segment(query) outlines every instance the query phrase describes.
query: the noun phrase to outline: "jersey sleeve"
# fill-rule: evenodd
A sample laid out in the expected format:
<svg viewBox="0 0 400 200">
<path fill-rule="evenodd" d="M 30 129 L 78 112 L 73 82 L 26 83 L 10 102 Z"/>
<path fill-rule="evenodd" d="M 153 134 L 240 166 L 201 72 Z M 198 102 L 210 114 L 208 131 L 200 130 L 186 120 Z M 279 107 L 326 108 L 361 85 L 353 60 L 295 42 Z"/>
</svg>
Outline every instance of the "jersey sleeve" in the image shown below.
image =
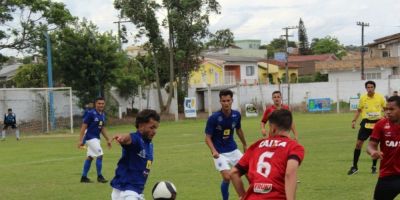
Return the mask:
<svg viewBox="0 0 400 200">
<path fill-rule="evenodd" d="M 370 141 L 380 142 L 378 141 L 380 141 L 383 130 L 383 126 L 385 123 L 385 119 L 381 119 L 383 120 L 378 121 L 375 125 L 373 129 L 372 133 L 370 137 Z"/>
<path fill-rule="evenodd" d="M 93 113 L 92 112 L 88 112 L 84 118 L 83 119 L 83 123 L 88 124 L 90 123 L 93 117 Z"/>
<path fill-rule="evenodd" d="M 242 175 L 247 173 L 249 170 L 250 160 L 253 154 L 254 150 L 258 145 L 258 142 L 256 142 L 256 143 L 250 146 L 246 151 L 242 157 L 239 161 L 235 166 L 240 172 Z"/>
<path fill-rule="evenodd" d="M 267 107 L 263 114 L 263 116 L 261 122 L 266 123 L 268 120 L 269 110 Z"/>
<path fill-rule="evenodd" d="M 139 138 L 135 136 L 135 134 L 133 133 L 128 134 L 130 135 L 131 139 L 131 144 L 127 145 L 121 145 L 122 148 L 127 149 L 133 149 L 138 142 Z"/>
<path fill-rule="evenodd" d="M 212 135 L 214 134 L 214 130 L 216 125 L 215 119 L 211 116 L 210 116 L 207 121 L 206 127 L 205 130 L 205 134 Z"/>
<path fill-rule="evenodd" d="M 300 165 L 304 158 L 304 147 L 296 143 L 290 150 L 288 156 L 288 160 L 290 159 L 294 159 L 298 161 Z"/>
<path fill-rule="evenodd" d="M 364 97 L 365 96 L 361 96 L 359 100 L 359 102 L 357 108 L 359 109 L 363 109 L 363 102 L 362 104 Z"/>
<path fill-rule="evenodd" d="M 238 113 L 238 117 L 239 115 L 238 120 L 236 127 L 236 129 L 241 129 L 241 115 L 242 114 Z"/>
</svg>

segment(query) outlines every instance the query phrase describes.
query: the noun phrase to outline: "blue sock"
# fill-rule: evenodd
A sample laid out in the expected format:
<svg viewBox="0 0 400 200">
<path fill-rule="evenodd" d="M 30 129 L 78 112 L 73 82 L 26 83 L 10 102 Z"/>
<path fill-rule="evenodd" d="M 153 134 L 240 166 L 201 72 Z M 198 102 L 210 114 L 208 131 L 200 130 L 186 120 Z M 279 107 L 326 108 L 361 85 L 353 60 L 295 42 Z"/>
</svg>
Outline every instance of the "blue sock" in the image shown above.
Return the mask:
<svg viewBox="0 0 400 200">
<path fill-rule="evenodd" d="M 224 200 L 228 200 L 229 198 L 229 182 L 222 181 L 221 186 L 221 191 L 223 199 Z"/>
<path fill-rule="evenodd" d="M 82 176 L 87 177 L 88 172 L 89 172 L 92 160 L 90 160 L 86 159 L 84 163 L 83 172 L 82 171 Z"/>
<path fill-rule="evenodd" d="M 97 175 L 100 176 L 102 175 L 102 158 L 98 158 L 97 157 L 96 162 Z"/>
</svg>

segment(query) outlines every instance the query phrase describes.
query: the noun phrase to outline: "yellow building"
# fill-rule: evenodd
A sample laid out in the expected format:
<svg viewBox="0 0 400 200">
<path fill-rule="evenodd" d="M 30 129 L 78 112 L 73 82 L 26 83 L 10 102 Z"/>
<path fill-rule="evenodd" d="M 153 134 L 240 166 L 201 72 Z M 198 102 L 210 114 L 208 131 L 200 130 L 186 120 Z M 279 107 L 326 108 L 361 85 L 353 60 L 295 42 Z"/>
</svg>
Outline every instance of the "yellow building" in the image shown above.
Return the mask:
<svg viewBox="0 0 400 200">
<path fill-rule="evenodd" d="M 264 60 L 266 61 L 258 62 L 259 69 L 264 69 L 262 70 L 258 70 L 260 71 L 259 76 L 260 83 L 265 83 L 269 79 L 269 83 L 273 84 L 284 83 L 285 77 L 286 76 L 285 63 L 280 61 L 274 60 Z M 290 83 L 297 83 L 298 79 L 298 66 L 294 64 L 288 63 L 288 67 L 289 77 Z"/>
<path fill-rule="evenodd" d="M 221 85 L 224 83 L 223 78 L 223 67 L 219 65 L 216 63 L 209 61 L 205 61 L 200 64 L 200 65 L 197 70 L 191 72 L 189 83 L 192 86 L 202 87 L 206 87 L 208 84 L 213 85 Z"/>
</svg>

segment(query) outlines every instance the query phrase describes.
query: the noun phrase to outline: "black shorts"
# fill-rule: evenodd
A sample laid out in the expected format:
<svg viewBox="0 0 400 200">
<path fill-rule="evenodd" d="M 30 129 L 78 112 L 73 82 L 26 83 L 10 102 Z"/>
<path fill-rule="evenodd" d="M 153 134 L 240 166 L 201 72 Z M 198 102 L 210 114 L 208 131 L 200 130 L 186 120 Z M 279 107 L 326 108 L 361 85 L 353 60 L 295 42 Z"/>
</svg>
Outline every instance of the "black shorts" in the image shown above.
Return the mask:
<svg viewBox="0 0 400 200">
<path fill-rule="evenodd" d="M 398 176 L 391 176 L 387 177 L 379 178 L 375 188 L 374 196 L 374 200 L 393 200 L 400 192 L 400 175 Z"/>
<path fill-rule="evenodd" d="M 16 127 L 17 129 L 16 124 L 4 124 L 3 130 L 5 130 L 9 127 L 13 128 L 11 129 L 16 129 Z"/>
<path fill-rule="evenodd" d="M 360 124 L 360 128 L 358 134 L 358 140 L 364 141 L 367 140 L 372 133 L 372 130 L 374 130 L 370 128 L 366 128 L 365 125 L 368 123 L 374 123 L 374 124 L 380 120 L 374 120 L 362 119 L 361 123 Z"/>
</svg>

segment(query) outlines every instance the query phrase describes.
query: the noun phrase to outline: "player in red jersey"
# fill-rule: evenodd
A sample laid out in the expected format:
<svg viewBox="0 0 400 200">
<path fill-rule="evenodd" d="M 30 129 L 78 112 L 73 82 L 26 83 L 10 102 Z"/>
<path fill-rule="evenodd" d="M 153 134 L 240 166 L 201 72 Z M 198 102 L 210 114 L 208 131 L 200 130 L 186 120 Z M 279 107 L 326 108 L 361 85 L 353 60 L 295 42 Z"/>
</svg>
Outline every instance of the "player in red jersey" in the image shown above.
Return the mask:
<svg viewBox="0 0 400 200">
<path fill-rule="evenodd" d="M 374 200 L 393 200 L 400 192 L 400 96 L 392 96 L 387 100 L 386 117 L 377 122 L 370 137 L 370 139 L 367 151 L 370 156 L 374 159 L 381 159 L 380 165 L 379 176 L 375 189 L 374 196 Z M 378 143 L 380 146 L 380 152 L 378 149 Z"/>
<path fill-rule="evenodd" d="M 273 111 L 281 109 L 290 110 L 289 106 L 282 103 L 282 96 L 280 91 L 274 91 L 272 94 L 273 105 L 267 106 L 262 118 L 261 122 L 261 126 L 262 134 L 264 137 L 267 136 L 267 132 L 265 126 L 267 122 L 269 119 L 269 117 Z M 296 140 L 298 139 L 298 134 L 295 128 L 295 126 L 293 122 L 292 125 L 291 129 L 294 135 Z M 269 129 L 269 136 L 271 133 L 271 129 Z"/>
<path fill-rule="evenodd" d="M 292 115 L 290 111 L 281 109 L 273 112 L 269 117 L 269 123 L 273 133 L 270 137 L 261 139 L 255 143 L 248 149 L 239 162 L 231 171 L 231 180 L 238 194 L 240 200 L 246 200 L 283 199 L 291 200 L 295 199 L 295 194 L 297 182 L 297 171 L 300 164 L 304 157 L 304 148 L 294 140 L 289 138 L 292 121 Z M 244 189 L 243 183 L 240 177 L 246 173 L 250 184 L 246 193 Z"/>
</svg>

